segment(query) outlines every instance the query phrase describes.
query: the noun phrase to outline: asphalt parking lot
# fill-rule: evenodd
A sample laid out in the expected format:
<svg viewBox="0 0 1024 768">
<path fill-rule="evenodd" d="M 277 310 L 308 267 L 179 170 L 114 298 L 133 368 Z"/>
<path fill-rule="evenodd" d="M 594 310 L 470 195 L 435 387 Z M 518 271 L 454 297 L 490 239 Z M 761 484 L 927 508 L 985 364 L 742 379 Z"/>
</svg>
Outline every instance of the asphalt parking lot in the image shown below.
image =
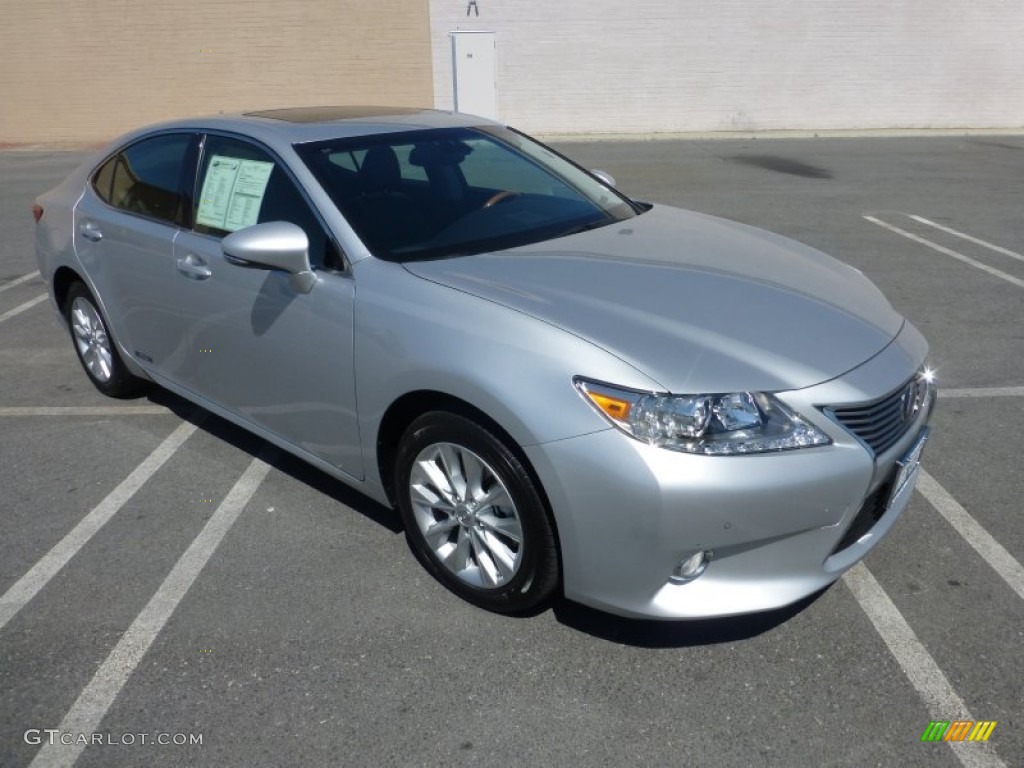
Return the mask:
<svg viewBox="0 0 1024 768">
<path fill-rule="evenodd" d="M 829 252 L 863 270 L 929 339 L 941 395 L 916 497 L 891 534 L 859 567 L 816 598 L 777 613 L 707 622 L 649 623 L 613 618 L 563 601 L 528 619 L 493 616 L 460 601 L 428 576 L 412 557 L 394 514 L 174 396 L 157 392 L 136 401 L 110 401 L 93 391 L 50 309 L 35 270 L 30 203 L 80 162 L 81 153 L 0 152 L 0 749 L 0 765 L 157 766 L 407 766 L 573 765 L 674 766 L 1024 766 L 1024 475 L 1019 447 L 1024 429 L 1024 136 L 957 137 L 561 143 L 559 148 L 585 165 L 606 170 L 632 196 L 695 209 L 771 229 Z M 921 742 L 930 721 L 995 721 L 988 743 Z"/>
</svg>

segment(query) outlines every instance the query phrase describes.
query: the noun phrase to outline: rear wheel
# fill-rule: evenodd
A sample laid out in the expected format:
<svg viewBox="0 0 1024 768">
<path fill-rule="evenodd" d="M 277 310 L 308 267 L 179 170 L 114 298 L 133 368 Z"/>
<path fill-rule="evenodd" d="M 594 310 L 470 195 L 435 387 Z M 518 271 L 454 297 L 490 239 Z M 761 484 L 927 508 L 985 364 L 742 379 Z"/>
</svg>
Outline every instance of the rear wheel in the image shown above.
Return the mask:
<svg viewBox="0 0 1024 768">
<path fill-rule="evenodd" d="M 64 307 L 65 315 L 76 353 L 89 379 L 100 392 L 111 397 L 123 398 L 135 395 L 145 388 L 146 382 L 130 373 L 123 362 L 95 300 L 84 283 L 76 282 L 69 289 Z"/>
<path fill-rule="evenodd" d="M 399 447 L 395 468 L 395 487 L 410 544 L 431 573 L 452 591 L 476 605 L 501 613 L 521 613 L 535 608 L 551 595 L 558 583 L 558 554 L 553 530 L 543 502 L 532 479 L 520 460 L 498 437 L 463 416 L 445 412 L 431 412 L 411 423 Z"/>
</svg>

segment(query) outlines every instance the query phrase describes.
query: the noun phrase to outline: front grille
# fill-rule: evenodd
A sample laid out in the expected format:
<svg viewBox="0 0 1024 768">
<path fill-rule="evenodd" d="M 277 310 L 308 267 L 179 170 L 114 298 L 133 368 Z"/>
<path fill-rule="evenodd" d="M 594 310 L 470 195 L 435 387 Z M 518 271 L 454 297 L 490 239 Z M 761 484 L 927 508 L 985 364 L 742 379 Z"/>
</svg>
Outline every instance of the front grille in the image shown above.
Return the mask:
<svg viewBox="0 0 1024 768">
<path fill-rule="evenodd" d="M 895 444 L 909 429 L 926 403 L 928 386 L 918 374 L 893 393 L 869 403 L 825 409 L 833 418 L 863 441 L 877 455 L 883 453 Z"/>
<path fill-rule="evenodd" d="M 882 485 L 869 495 L 842 538 L 834 548 L 831 554 L 835 554 L 852 545 L 871 529 L 886 512 L 887 504 L 896 474 L 895 470 Z"/>
</svg>

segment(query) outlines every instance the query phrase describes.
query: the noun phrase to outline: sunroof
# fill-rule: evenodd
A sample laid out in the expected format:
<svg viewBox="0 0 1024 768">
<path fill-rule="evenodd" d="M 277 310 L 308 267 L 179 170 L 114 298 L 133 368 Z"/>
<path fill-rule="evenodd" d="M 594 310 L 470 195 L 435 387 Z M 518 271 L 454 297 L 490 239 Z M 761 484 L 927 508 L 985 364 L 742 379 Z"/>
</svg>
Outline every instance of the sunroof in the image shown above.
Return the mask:
<svg viewBox="0 0 1024 768">
<path fill-rule="evenodd" d="M 267 118 L 296 123 L 312 123 L 354 119 L 379 118 L 416 114 L 426 110 L 418 108 L 378 106 L 319 106 L 276 109 L 244 113 L 248 116 Z"/>
</svg>

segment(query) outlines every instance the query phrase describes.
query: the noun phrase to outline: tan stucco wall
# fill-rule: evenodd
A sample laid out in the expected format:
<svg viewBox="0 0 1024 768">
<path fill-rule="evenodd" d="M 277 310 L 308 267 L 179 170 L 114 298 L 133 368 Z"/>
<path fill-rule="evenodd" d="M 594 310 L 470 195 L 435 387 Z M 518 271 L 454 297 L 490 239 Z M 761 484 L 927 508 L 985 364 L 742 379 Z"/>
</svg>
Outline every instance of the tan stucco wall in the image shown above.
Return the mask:
<svg viewBox="0 0 1024 768">
<path fill-rule="evenodd" d="M 0 0 L 0 145 L 87 144 L 105 141 L 121 132 L 156 120 L 246 109 L 327 104 L 376 104 L 432 106 L 433 94 L 427 0 L 175 0 Z"/>
</svg>

